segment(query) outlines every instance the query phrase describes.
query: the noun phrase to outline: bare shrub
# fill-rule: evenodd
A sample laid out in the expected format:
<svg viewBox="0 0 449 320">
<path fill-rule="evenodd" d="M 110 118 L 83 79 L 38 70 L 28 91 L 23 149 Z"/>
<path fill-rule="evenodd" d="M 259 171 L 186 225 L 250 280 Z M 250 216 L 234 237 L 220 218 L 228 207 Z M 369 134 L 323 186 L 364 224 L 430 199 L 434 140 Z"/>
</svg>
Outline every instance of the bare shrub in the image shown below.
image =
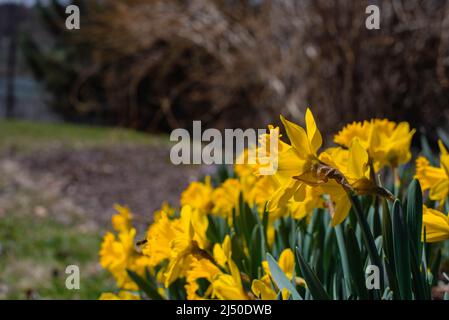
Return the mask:
<svg viewBox="0 0 449 320">
<path fill-rule="evenodd" d="M 295 119 L 301 118 L 306 107 L 311 106 L 323 125 L 330 131 L 335 130 L 344 122 L 375 116 L 407 120 L 416 126 L 422 124 L 430 128 L 444 123 L 448 116 L 448 47 L 449 5 L 447 1 L 390 0 L 366 1 L 336 0 L 276 0 L 242 1 L 220 0 L 126 0 L 103 2 L 100 10 L 92 10 L 77 41 L 91 48 L 89 66 L 82 69 L 71 91 L 74 102 L 106 112 L 111 119 L 122 124 L 147 130 L 184 126 L 190 126 L 191 119 L 200 119 L 210 126 L 226 127 L 235 126 L 262 126 L 277 118 L 280 113 Z M 365 26 L 365 7 L 373 2 L 381 8 L 381 30 L 367 30 Z M 92 90 L 91 78 L 97 79 Z M 97 104 L 85 103 L 96 99 Z M 98 99 L 100 89 L 102 99 Z"/>
</svg>

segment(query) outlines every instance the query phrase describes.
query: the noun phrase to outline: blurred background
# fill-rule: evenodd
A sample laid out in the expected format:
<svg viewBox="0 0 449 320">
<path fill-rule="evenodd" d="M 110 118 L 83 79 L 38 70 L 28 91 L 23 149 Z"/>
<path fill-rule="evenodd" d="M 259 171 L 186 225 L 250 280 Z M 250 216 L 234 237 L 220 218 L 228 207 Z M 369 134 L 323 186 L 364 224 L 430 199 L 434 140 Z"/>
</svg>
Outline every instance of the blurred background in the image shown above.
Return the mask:
<svg viewBox="0 0 449 320">
<path fill-rule="evenodd" d="M 306 107 L 311 107 L 322 131 L 331 136 L 346 123 L 376 117 L 408 122 L 418 130 L 413 146 L 434 149 L 438 135 L 448 141 L 449 95 L 449 1 L 439 0 L 156 0 L 16 1 L 0 0 L 0 298 L 95 298 L 111 285 L 97 264 L 97 252 L 103 230 L 107 227 L 114 202 L 129 205 L 143 225 L 164 199 L 176 205 L 180 191 L 192 180 L 211 172 L 213 168 L 198 166 L 174 167 L 169 161 L 168 132 L 177 127 L 191 128 L 193 120 L 202 120 L 203 127 L 226 128 L 262 128 L 271 123 L 279 124 L 279 113 L 301 124 Z M 64 271 L 67 264 L 80 264 L 82 277 L 81 290 L 74 292 L 64 288 Z M 68 4 L 77 4 L 81 12 L 81 30 L 67 30 L 65 9 Z M 379 30 L 367 30 L 365 8 L 371 4 L 378 5 L 381 16 Z"/>
</svg>

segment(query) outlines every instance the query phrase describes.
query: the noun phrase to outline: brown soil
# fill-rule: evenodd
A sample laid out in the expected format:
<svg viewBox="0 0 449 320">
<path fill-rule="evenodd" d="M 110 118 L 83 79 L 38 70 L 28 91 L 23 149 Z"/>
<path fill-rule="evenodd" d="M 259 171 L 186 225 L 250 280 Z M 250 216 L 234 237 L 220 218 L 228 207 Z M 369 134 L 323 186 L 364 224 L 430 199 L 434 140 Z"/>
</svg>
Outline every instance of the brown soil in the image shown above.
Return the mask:
<svg viewBox="0 0 449 320">
<path fill-rule="evenodd" d="M 57 147 L 25 155 L 20 155 L 13 152 L 7 152 L 0 158 L 3 162 L 14 163 L 16 170 L 20 170 L 21 174 L 37 188 L 44 190 L 51 189 L 60 196 L 69 200 L 77 207 L 102 224 L 109 220 L 115 203 L 129 206 L 136 215 L 146 221 L 150 221 L 152 212 L 160 207 L 163 201 L 167 201 L 173 205 L 178 205 L 180 194 L 189 182 L 197 179 L 204 175 L 212 172 L 214 168 L 203 166 L 176 166 L 171 163 L 169 157 L 169 147 L 162 145 L 146 146 L 95 147 L 79 149 L 73 149 L 65 147 Z"/>
</svg>

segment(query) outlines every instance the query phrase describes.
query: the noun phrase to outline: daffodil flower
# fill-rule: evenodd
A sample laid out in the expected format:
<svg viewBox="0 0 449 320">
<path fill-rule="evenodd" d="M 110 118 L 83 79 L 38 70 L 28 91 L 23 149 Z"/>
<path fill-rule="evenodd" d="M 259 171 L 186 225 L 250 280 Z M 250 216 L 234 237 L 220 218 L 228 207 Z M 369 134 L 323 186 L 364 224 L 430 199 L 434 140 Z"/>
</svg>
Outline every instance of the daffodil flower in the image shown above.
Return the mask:
<svg viewBox="0 0 449 320">
<path fill-rule="evenodd" d="M 140 297 L 137 295 L 133 293 L 126 291 L 121 291 L 117 293 L 118 294 L 108 292 L 102 293 L 99 299 L 100 300 L 140 300 Z"/>
<path fill-rule="evenodd" d="M 230 237 L 227 235 L 222 244 L 215 244 L 213 251 L 214 263 L 209 259 L 194 259 L 188 272 L 186 279 L 187 281 L 186 290 L 188 294 L 188 299 L 201 299 L 208 297 L 224 300 L 245 300 L 249 298 L 243 287 L 239 269 L 231 258 L 232 254 Z M 197 279 L 204 279 L 208 280 L 210 284 L 202 298 L 197 293 L 198 287 Z"/>
<path fill-rule="evenodd" d="M 433 167 L 425 157 L 419 157 L 416 161 L 416 173 L 415 177 L 419 180 L 423 191 L 428 190 L 430 199 L 435 201 L 439 201 L 439 207 L 442 208 L 449 194 L 449 153 L 440 139 L 439 143 L 440 151 L 440 167 Z"/>
<path fill-rule="evenodd" d="M 273 286 L 273 281 L 269 278 L 271 278 L 271 273 L 267 261 L 263 261 L 262 266 L 265 274 L 260 280 L 258 279 L 253 280 L 251 288 L 255 296 L 263 300 L 277 300 L 277 294 L 275 289 Z M 278 264 L 280 268 L 285 274 L 288 279 L 292 279 L 293 277 L 295 266 L 295 259 L 292 250 L 288 248 L 282 251 L 279 257 Z M 290 294 L 288 290 L 284 289 L 282 292 L 282 296 L 284 300 L 288 299 Z M 296 282 L 303 284 L 303 279 L 298 277 Z"/>
<path fill-rule="evenodd" d="M 112 220 L 113 228 L 118 232 L 129 230 L 131 228 L 131 224 L 132 216 L 130 209 L 127 207 L 116 204 L 115 203 L 114 208 L 117 212 L 118 213 L 112 216 Z"/>
<path fill-rule="evenodd" d="M 268 205 L 268 210 L 271 211 L 284 207 L 292 197 L 297 201 L 304 201 L 306 194 L 306 185 L 318 182 L 319 179 L 316 174 L 316 170 L 320 163 L 317 154 L 318 149 L 322 146 L 322 137 L 318 130 L 311 111 L 307 108 L 306 115 L 306 130 L 280 116 L 292 146 L 284 147 L 282 152 L 278 153 L 278 169 L 275 175 L 276 180 L 280 186 L 273 195 Z"/>
<path fill-rule="evenodd" d="M 188 300 L 197 300 L 204 299 L 211 296 L 212 292 L 212 287 L 210 284 L 209 286 L 204 294 L 204 296 L 200 296 L 197 292 L 199 288 L 198 279 L 205 279 L 212 283 L 222 272 L 211 260 L 207 259 L 198 259 L 194 258 L 187 273 L 186 278 L 186 287 L 185 285 Z"/>
<path fill-rule="evenodd" d="M 382 167 L 387 165 L 395 168 L 400 165 L 408 162 L 411 158 L 410 146 L 415 130 L 410 130 L 409 124 L 405 122 L 397 123 L 384 119 L 373 119 L 369 121 L 351 123 L 344 127 L 334 138 L 334 142 L 349 149 L 354 139 L 358 139 L 362 147 L 367 151 L 372 164 L 376 171 Z"/>
<path fill-rule="evenodd" d="M 103 268 L 109 270 L 114 277 L 119 288 L 127 290 L 137 290 L 137 286 L 129 277 L 127 270 L 131 270 L 141 275 L 144 275 L 145 268 L 148 264 L 148 258 L 141 255 L 136 251 L 134 242 L 135 240 L 136 230 L 132 228 L 128 230 L 120 232 L 117 237 L 111 232 L 106 233 L 103 239 L 100 251 L 100 262 Z"/>
<path fill-rule="evenodd" d="M 192 182 L 188 187 L 181 195 L 181 206 L 189 205 L 194 209 L 198 210 L 206 215 L 213 207 L 212 196 L 213 188 L 212 188 L 210 176 L 206 176 L 204 183 L 202 182 Z"/>
<path fill-rule="evenodd" d="M 224 240 L 222 246 L 216 245 L 214 248 L 214 256 L 218 262 L 222 267 L 226 266 L 229 273 L 223 273 L 218 275 L 212 282 L 212 297 L 224 300 L 245 300 L 249 299 L 248 295 L 243 287 L 240 271 L 232 258 L 231 238 L 227 235 Z"/>
<path fill-rule="evenodd" d="M 360 195 L 375 194 L 392 198 L 391 194 L 386 190 L 376 185 L 372 179 L 369 156 L 367 150 L 363 147 L 358 138 L 354 138 L 349 146 L 349 150 L 340 148 L 330 148 L 318 156 L 317 153 L 322 143 L 322 138 L 312 114 L 308 108 L 306 115 L 306 130 L 295 124 L 283 118 L 282 119 L 292 146 L 279 153 L 279 161 L 278 171 L 275 176 L 280 186 L 273 195 L 268 204 L 268 210 L 272 212 L 286 206 L 291 199 L 295 202 L 302 202 L 306 199 L 308 187 L 317 188 L 315 195 L 322 196 L 326 194 L 330 197 L 328 204 L 332 218 L 333 226 L 341 223 L 348 214 L 351 207 L 348 193 L 353 192 Z"/>
<path fill-rule="evenodd" d="M 234 208 L 238 209 L 239 196 L 242 189 L 240 182 L 236 179 L 227 179 L 224 183 L 214 190 L 212 194 L 212 198 L 214 205 L 212 211 L 212 213 L 223 218 L 227 218 L 230 225 L 232 225 L 232 213 Z"/>
<path fill-rule="evenodd" d="M 162 213 L 160 217 L 149 229 L 147 233 L 146 242 L 143 246 L 142 253 L 149 258 L 149 266 L 155 266 L 166 260 L 170 261 L 164 274 L 164 284 L 167 287 L 178 278 L 185 275 L 190 265 L 193 256 L 197 255 L 200 256 L 205 252 L 204 250 L 208 244 L 206 233 L 208 226 L 208 221 L 206 216 L 188 205 L 182 207 L 179 219 L 169 219 L 166 213 Z"/>
<path fill-rule="evenodd" d="M 431 242 L 437 242 L 449 239 L 449 217 L 440 211 L 423 206 L 423 222 L 422 241 Z"/>
<path fill-rule="evenodd" d="M 197 254 L 200 255 L 203 253 L 207 243 L 206 233 L 208 225 L 208 221 L 206 216 L 193 209 L 189 206 L 184 206 L 181 211 L 180 219 L 180 223 L 174 227 L 174 237 L 170 243 L 170 258 L 166 273 L 165 274 L 165 287 L 167 287 L 174 281 L 182 275 L 184 275 L 190 264 L 193 255 Z"/>
</svg>

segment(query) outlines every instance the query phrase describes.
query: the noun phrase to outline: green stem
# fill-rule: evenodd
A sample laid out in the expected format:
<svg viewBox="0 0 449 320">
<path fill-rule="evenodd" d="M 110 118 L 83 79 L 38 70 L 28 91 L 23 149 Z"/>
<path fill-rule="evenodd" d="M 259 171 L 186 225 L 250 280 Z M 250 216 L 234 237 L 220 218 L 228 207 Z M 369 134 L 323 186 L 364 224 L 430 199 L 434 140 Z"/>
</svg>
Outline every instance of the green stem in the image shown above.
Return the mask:
<svg viewBox="0 0 449 320">
<path fill-rule="evenodd" d="M 357 196 L 347 193 L 351 201 L 353 210 L 355 214 L 359 224 L 361 228 L 362 236 L 370 258 L 371 262 L 379 268 L 380 274 L 380 283 L 382 290 L 384 287 L 384 276 L 383 272 L 384 272 L 380 257 L 377 250 L 373 236 L 368 223 L 362 211 L 361 205 Z"/>
<path fill-rule="evenodd" d="M 400 179 L 399 172 L 397 167 L 393 167 L 392 170 L 393 170 L 394 186 L 394 196 L 397 198 L 399 196 L 401 180 Z"/>
</svg>

